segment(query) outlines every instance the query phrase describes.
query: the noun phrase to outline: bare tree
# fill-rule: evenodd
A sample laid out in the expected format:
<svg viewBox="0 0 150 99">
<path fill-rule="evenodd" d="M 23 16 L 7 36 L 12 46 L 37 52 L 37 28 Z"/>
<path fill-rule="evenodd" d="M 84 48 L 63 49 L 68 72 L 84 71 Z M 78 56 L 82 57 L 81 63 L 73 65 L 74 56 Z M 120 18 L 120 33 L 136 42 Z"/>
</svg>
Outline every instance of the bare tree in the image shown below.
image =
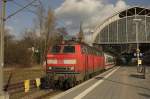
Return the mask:
<svg viewBox="0 0 150 99">
<path fill-rule="evenodd" d="M 38 13 L 37 16 L 36 20 L 37 24 L 35 25 L 38 25 L 37 28 L 39 30 L 40 34 L 39 41 L 40 39 L 39 45 L 39 49 L 41 54 L 40 57 L 40 61 L 41 59 L 40 63 L 42 63 L 45 58 L 46 55 L 48 51 L 48 48 L 54 44 L 55 44 L 57 38 L 58 39 L 60 36 L 58 34 L 57 32 L 56 34 L 55 25 L 56 18 L 55 20 L 54 12 L 49 8 L 47 12 L 46 12 L 45 8 L 41 5 L 42 6 L 38 8 L 37 13 Z"/>
<path fill-rule="evenodd" d="M 5 54 L 3 55 L 5 55 L 4 59 L 5 57 L 5 62 L 6 66 L 31 66 L 32 61 L 31 59 L 32 55 L 32 51 L 30 50 L 29 49 L 30 45 L 31 47 L 33 43 L 34 43 L 32 38 L 29 36 L 30 37 L 26 36 L 22 38 L 24 39 L 18 40 L 16 40 L 13 35 L 10 34 L 9 31 L 6 31 L 5 34 L 5 46 L 4 44 L 5 50 Z"/>
<path fill-rule="evenodd" d="M 35 31 L 36 29 L 39 33 L 38 42 L 38 49 L 40 54 L 39 57 L 40 64 L 42 64 L 43 58 L 44 47 L 43 44 L 44 46 L 43 42 L 44 44 L 45 34 L 45 30 L 44 29 L 45 23 L 46 11 L 43 5 L 41 4 L 40 4 L 37 9 L 36 14 L 37 12 L 36 17 L 34 20 L 35 24 Z"/>
<path fill-rule="evenodd" d="M 50 45 L 50 42 L 52 42 L 53 43 L 54 41 L 52 41 L 52 39 L 49 38 L 54 37 L 55 33 L 54 33 L 54 30 L 55 30 L 55 17 L 53 11 L 50 9 L 48 10 L 48 13 L 46 18 L 46 21 L 45 21 L 45 55 L 47 53 L 47 50 L 48 50 L 49 46 Z M 51 41 L 50 41 L 51 40 Z"/>
</svg>

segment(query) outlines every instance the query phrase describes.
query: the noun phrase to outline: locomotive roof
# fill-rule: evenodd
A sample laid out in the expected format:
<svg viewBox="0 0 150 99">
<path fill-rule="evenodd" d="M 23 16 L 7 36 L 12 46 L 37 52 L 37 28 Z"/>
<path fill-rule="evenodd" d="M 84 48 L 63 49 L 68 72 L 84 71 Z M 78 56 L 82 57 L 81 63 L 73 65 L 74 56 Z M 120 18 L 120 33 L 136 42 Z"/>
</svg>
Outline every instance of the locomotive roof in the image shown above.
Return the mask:
<svg viewBox="0 0 150 99">
<path fill-rule="evenodd" d="M 68 41 L 64 41 L 63 43 L 57 45 L 75 45 L 80 44 L 89 46 L 89 45 L 83 42 L 81 42 L 73 40 L 66 40 Z"/>
<path fill-rule="evenodd" d="M 101 51 L 101 50 L 93 46 L 91 46 L 83 42 L 81 42 L 73 40 L 68 40 L 63 43 L 59 45 L 83 45 L 88 47 L 93 48 L 99 51 Z"/>
<path fill-rule="evenodd" d="M 90 46 L 87 44 L 86 43 L 73 40 L 69 40 L 65 41 L 60 44 L 55 44 L 58 45 L 83 45 L 87 47 L 93 48 L 98 51 L 102 51 L 104 53 L 109 55 L 114 56 L 112 53 L 103 51 L 93 46 Z"/>
</svg>

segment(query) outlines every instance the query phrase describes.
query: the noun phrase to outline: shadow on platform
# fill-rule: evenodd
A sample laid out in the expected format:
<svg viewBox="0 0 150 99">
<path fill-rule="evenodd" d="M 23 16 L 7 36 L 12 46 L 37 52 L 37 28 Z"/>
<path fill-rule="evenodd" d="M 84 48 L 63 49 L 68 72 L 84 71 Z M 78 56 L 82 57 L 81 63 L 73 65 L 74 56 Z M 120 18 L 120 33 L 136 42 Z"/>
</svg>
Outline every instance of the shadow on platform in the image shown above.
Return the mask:
<svg viewBox="0 0 150 99">
<path fill-rule="evenodd" d="M 117 84 L 121 84 L 121 85 L 133 87 L 138 88 L 144 89 L 150 91 L 150 89 L 142 86 L 132 84 L 123 82 L 121 82 L 113 80 L 107 78 L 107 79 L 103 77 L 97 77 L 94 79 L 100 80 L 104 80 L 112 82 Z"/>
<path fill-rule="evenodd" d="M 104 79 L 104 77 L 96 77 L 95 79 L 99 80 Z"/>
<path fill-rule="evenodd" d="M 145 93 L 137 93 L 140 95 L 145 97 L 146 98 L 150 99 L 150 95 Z"/>
<path fill-rule="evenodd" d="M 143 79 L 145 79 L 145 76 L 140 74 L 131 74 L 130 77 L 138 78 Z"/>
</svg>

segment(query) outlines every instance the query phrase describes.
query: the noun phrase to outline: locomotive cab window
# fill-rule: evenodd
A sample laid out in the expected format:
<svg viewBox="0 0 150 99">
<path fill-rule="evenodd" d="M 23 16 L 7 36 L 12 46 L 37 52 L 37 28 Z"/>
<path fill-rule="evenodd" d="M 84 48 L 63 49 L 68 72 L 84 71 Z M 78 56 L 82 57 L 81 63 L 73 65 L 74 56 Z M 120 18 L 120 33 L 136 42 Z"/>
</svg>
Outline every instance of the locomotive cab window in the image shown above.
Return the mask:
<svg viewBox="0 0 150 99">
<path fill-rule="evenodd" d="M 75 53 L 75 46 L 64 46 L 63 53 Z"/>
<path fill-rule="evenodd" d="M 61 46 L 53 46 L 51 50 L 51 53 L 59 53 L 61 49 Z"/>
</svg>

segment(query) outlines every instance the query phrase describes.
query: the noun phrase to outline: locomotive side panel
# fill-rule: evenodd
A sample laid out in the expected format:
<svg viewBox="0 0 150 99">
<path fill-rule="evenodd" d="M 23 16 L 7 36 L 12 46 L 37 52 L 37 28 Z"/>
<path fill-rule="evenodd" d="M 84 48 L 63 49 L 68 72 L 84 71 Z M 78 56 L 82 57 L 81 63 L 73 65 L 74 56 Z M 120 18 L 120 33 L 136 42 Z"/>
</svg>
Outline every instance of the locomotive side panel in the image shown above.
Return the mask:
<svg viewBox="0 0 150 99">
<path fill-rule="evenodd" d="M 86 65 L 84 61 L 86 60 L 85 57 L 86 56 L 82 54 L 82 52 L 81 45 L 76 45 L 77 53 L 77 57 L 76 55 L 77 62 L 75 71 L 76 71 L 80 74 L 76 75 L 76 80 L 78 81 L 82 81 L 84 77 L 85 73 L 85 65 Z"/>
<path fill-rule="evenodd" d="M 95 71 L 99 71 L 103 69 L 104 69 L 104 57 L 102 56 L 96 56 L 95 59 L 95 64 L 94 62 L 95 66 Z"/>
<path fill-rule="evenodd" d="M 83 51 L 82 52 L 84 53 L 82 53 L 85 57 L 85 61 L 82 61 L 86 64 L 84 64 L 85 70 L 84 69 L 85 73 L 85 76 L 88 76 L 95 75 L 95 74 L 103 69 L 104 69 L 104 60 L 103 53 L 95 48 L 88 46 L 81 46 L 81 48 Z"/>
</svg>

